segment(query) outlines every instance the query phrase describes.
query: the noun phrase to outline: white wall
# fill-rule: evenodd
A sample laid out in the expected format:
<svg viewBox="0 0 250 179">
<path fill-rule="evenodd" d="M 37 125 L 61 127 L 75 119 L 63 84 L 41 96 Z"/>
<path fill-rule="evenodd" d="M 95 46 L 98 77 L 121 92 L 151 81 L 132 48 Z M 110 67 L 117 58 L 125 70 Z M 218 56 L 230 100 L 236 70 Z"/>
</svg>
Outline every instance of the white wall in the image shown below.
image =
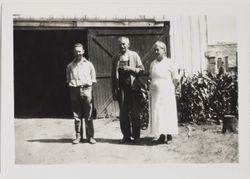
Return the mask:
<svg viewBox="0 0 250 179">
<path fill-rule="evenodd" d="M 189 16 L 175 16 L 171 18 L 170 23 L 171 31 L 170 29 L 171 46 L 171 50 L 172 58 L 176 61 L 176 65 L 181 69 L 185 70 L 186 74 L 193 74 L 207 69 L 207 60 L 205 56 L 205 52 L 207 49 L 208 42 L 207 37 L 207 20 L 206 16 L 201 16 L 191 15 Z"/>
</svg>

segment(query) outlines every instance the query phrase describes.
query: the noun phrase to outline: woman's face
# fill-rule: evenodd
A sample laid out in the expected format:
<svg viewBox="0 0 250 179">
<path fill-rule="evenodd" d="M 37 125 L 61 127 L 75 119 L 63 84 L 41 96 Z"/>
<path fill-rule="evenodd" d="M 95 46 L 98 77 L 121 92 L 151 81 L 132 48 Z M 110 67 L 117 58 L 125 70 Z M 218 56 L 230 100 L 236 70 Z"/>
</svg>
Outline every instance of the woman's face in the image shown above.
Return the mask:
<svg viewBox="0 0 250 179">
<path fill-rule="evenodd" d="M 159 57 L 163 57 L 165 54 L 165 50 L 158 45 L 156 45 L 154 51 L 155 49 L 155 54 L 157 58 Z"/>
</svg>

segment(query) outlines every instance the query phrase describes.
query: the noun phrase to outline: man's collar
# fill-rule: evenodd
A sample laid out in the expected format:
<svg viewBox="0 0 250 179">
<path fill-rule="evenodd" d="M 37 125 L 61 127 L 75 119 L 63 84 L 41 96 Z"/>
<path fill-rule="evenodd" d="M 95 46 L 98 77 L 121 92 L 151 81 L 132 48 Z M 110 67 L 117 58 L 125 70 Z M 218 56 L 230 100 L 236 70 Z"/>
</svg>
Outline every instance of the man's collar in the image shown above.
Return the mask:
<svg viewBox="0 0 250 179">
<path fill-rule="evenodd" d="M 74 62 L 75 63 L 79 64 L 82 63 L 87 62 L 87 59 L 83 57 L 82 57 L 80 61 L 77 61 L 75 57 Z"/>
<path fill-rule="evenodd" d="M 130 50 L 128 49 L 124 54 L 120 53 L 120 56 L 124 56 L 122 55 L 126 56 L 129 55 Z"/>
</svg>

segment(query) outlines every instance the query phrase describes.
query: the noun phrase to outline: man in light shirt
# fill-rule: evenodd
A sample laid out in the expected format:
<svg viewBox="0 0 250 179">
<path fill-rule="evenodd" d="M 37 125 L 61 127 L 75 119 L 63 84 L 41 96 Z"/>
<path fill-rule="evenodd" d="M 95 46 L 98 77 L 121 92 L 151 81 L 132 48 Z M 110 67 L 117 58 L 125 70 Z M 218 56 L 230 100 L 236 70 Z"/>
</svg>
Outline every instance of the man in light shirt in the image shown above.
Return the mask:
<svg viewBox="0 0 250 179">
<path fill-rule="evenodd" d="M 92 63 L 82 56 L 85 51 L 83 45 L 79 43 L 74 45 L 74 53 L 75 57 L 71 63 L 67 67 L 66 72 L 67 82 L 70 88 L 70 93 L 72 110 L 73 114 L 75 127 L 76 137 L 72 142 L 74 144 L 78 144 L 79 142 L 83 142 L 83 119 L 85 120 L 85 124 L 86 138 L 90 144 L 95 144 L 96 142 L 94 138 L 94 131 L 93 122 L 91 118 L 92 110 L 92 86 L 96 81 L 96 75 L 94 67 Z"/>
</svg>

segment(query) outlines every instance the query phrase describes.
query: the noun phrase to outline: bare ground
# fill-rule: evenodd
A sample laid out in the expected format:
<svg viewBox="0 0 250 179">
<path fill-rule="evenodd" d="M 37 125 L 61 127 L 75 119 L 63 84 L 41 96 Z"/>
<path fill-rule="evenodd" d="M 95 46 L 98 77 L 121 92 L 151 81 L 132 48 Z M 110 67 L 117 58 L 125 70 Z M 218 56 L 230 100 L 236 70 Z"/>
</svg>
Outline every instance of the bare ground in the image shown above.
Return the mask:
<svg viewBox="0 0 250 179">
<path fill-rule="evenodd" d="M 184 125 L 179 127 L 179 135 L 173 137 L 173 143 L 157 145 L 152 142 L 152 138 L 147 137 L 147 131 L 142 131 L 142 141 L 138 144 L 118 144 L 121 138 L 121 134 L 118 120 L 106 119 L 94 120 L 96 145 L 92 145 L 88 143 L 81 143 L 77 145 L 72 145 L 72 138 L 74 138 L 74 121 L 71 119 L 15 119 L 15 160 L 16 164 L 144 164 L 183 163 L 238 163 L 238 134 L 226 133 L 228 134 L 221 134 L 221 125 L 191 125 L 191 137 L 187 136 L 187 129 Z"/>
</svg>

